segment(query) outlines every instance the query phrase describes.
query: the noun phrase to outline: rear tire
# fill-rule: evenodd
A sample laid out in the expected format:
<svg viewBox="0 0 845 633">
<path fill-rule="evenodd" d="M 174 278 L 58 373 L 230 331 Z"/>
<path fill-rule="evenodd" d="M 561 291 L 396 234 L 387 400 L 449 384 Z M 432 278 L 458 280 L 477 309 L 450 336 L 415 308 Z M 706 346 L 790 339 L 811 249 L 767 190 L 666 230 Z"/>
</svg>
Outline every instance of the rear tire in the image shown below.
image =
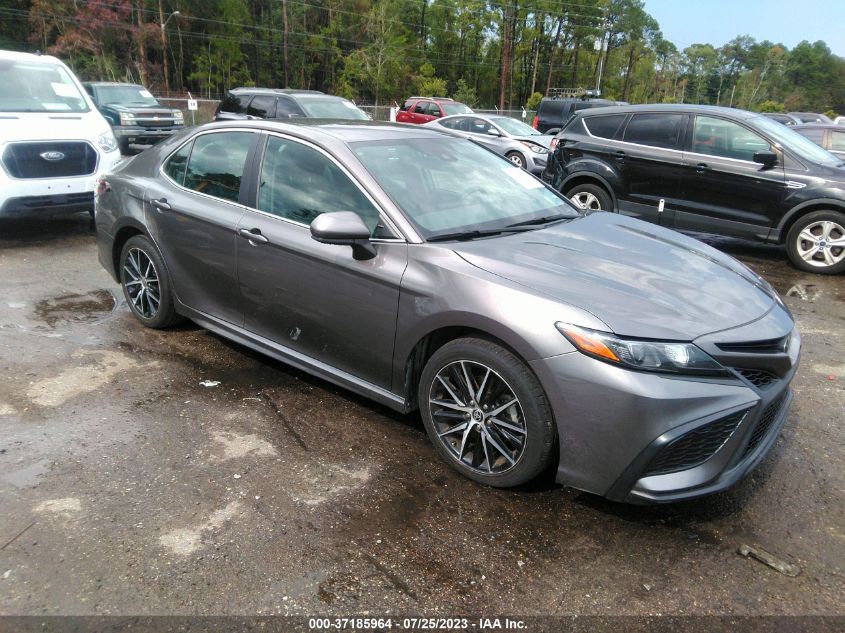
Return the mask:
<svg viewBox="0 0 845 633">
<path fill-rule="evenodd" d="M 476 338 L 461 338 L 446 344 L 434 353 L 423 370 L 418 389 L 418 399 L 425 428 L 438 453 L 451 467 L 472 480 L 495 487 L 515 487 L 531 481 L 549 466 L 556 446 L 556 429 L 548 400 L 538 380 L 525 363 L 508 350 L 493 342 Z"/>
<path fill-rule="evenodd" d="M 605 189 L 599 185 L 588 183 L 582 183 L 574 186 L 568 189 L 565 195 L 574 204 L 588 213 L 599 211 L 613 211 L 613 205 L 611 197 Z"/>
<path fill-rule="evenodd" d="M 122 249 L 119 262 L 120 267 L 119 272 L 124 295 L 133 314 L 144 326 L 154 329 L 163 329 L 169 327 L 183 319 L 175 310 L 171 284 L 165 264 L 155 245 L 145 236 L 137 235 L 127 240 Z"/>
<path fill-rule="evenodd" d="M 787 252 L 790 260 L 795 267 L 801 270 L 822 274 L 837 274 L 845 271 L 845 214 L 839 211 L 827 210 L 820 210 L 808 214 L 798 219 L 788 232 L 786 239 Z"/>
</svg>

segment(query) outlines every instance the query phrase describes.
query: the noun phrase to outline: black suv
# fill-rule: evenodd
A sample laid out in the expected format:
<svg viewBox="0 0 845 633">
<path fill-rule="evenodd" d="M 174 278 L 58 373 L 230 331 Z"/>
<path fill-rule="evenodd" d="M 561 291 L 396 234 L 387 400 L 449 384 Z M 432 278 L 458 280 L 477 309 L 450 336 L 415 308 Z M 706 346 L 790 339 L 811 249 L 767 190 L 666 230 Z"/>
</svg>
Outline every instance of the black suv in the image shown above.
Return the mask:
<svg viewBox="0 0 845 633">
<path fill-rule="evenodd" d="M 301 117 L 358 120 L 368 120 L 369 116 L 347 99 L 310 90 L 251 88 L 237 88 L 228 92 L 226 96 L 220 103 L 215 113 L 215 120 L 272 119 L 284 119 Z"/>
<path fill-rule="evenodd" d="M 117 140 L 122 154 L 128 153 L 130 143 L 140 145 L 152 145 L 170 136 L 184 127 L 184 116 L 181 110 L 164 106 L 142 85 L 110 82 L 85 82 L 83 86 L 94 102 L 97 108 L 110 124 Z"/>
<path fill-rule="evenodd" d="M 594 109 L 576 114 L 558 135 L 555 149 L 550 156 L 542 178 L 568 196 L 573 202 L 587 209 L 616 211 L 676 229 L 720 234 L 786 244 L 790 260 L 801 270 L 832 274 L 845 269 L 845 162 L 772 119 L 746 111 L 709 106 L 681 105 L 643 105 Z"/>
<path fill-rule="evenodd" d="M 543 98 L 539 104 L 537 114 L 534 119 L 533 127 L 542 133 L 554 134 L 565 125 L 575 112 L 587 109 L 617 105 L 623 103 L 596 98 L 553 98 Z"/>
</svg>

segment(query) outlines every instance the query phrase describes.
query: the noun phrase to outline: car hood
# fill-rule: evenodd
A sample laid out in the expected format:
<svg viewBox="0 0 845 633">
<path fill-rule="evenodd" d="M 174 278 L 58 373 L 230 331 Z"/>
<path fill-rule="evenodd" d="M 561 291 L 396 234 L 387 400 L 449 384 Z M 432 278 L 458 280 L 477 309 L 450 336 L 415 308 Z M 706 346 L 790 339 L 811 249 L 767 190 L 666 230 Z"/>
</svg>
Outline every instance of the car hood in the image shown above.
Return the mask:
<svg viewBox="0 0 845 633">
<path fill-rule="evenodd" d="M 106 103 L 101 107 L 120 113 L 130 113 L 144 117 L 151 116 L 162 116 L 169 117 L 173 115 L 176 110 L 162 106 L 132 106 L 115 103 Z"/>
<path fill-rule="evenodd" d="M 535 144 L 545 148 L 550 149 L 551 142 L 554 137 L 549 135 L 532 135 L 528 136 L 512 136 L 513 140 L 522 141 Z"/>
<path fill-rule="evenodd" d="M 108 123 L 96 109 L 88 112 L 47 112 L 25 113 L 6 112 L 0 113 L 0 144 L 7 142 L 19 141 L 68 140 L 87 139 L 93 141 L 101 134 L 109 132 L 111 128 Z"/>
<path fill-rule="evenodd" d="M 739 262 L 696 240 L 666 229 L 612 213 L 594 213 L 537 230 L 494 238 L 464 242 L 452 247 L 458 255 L 479 268 L 592 313 L 618 335 L 656 339 L 689 341 L 708 333 L 736 327 L 758 319 L 771 310 L 777 299 L 772 288 Z"/>
</svg>

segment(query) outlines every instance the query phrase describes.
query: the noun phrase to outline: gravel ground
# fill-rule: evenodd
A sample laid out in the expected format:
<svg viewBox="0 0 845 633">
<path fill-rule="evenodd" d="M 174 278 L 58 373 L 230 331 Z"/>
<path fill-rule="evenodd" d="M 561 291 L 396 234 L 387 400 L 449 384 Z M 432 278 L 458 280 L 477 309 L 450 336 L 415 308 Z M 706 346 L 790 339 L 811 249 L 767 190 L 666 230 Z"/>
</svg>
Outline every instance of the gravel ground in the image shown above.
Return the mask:
<svg viewBox="0 0 845 633">
<path fill-rule="evenodd" d="M 781 248 L 711 238 L 707 240 L 750 265 L 782 291 L 798 322 L 805 345 L 792 413 L 772 453 L 748 479 L 727 493 L 668 507 L 634 507 L 616 504 L 544 481 L 519 491 L 498 491 L 464 480 L 436 458 L 417 415 L 403 416 L 189 325 L 166 331 L 145 330 L 132 318 L 117 286 L 98 265 L 89 220 L 83 216 L 46 222 L 0 224 L 0 615 L 98 614 L 430 614 L 606 615 L 691 614 L 845 614 L 844 360 L 845 278 L 801 274 L 787 265 Z M 736 553 L 742 544 L 760 547 L 801 570 L 794 578 Z"/>
</svg>

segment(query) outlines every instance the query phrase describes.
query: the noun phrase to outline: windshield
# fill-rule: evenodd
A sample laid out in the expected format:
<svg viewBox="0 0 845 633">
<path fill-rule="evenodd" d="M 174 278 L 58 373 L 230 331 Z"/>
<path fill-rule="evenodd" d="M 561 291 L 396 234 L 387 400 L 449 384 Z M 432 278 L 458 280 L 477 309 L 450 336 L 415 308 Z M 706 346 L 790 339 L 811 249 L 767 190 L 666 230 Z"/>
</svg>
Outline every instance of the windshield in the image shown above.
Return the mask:
<svg viewBox="0 0 845 633">
<path fill-rule="evenodd" d="M 842 165 L 842 160 L 786 126 L 768 117 L 759 116 L 753 119 L 755 124 L 779 144 L 795 153 L 801 158 L 821 165 L 836 167 Z"/>
<path fill-rule="evenodd" d="M 87 103 L 69 72 L 63 67 L 54 63 L 30 61 L 0 60 L 0 112 L 88 112 L 89 108 Z"/>
<path fill-rule="evenodd" d="M 302 99 L 298 99 L 301 106 L 309 117 L 318 118 L 361 120 L 367 120 L 370 118 L 366 114 L 351 102 L 344 99 Z"/>
<path fill-rule="evenodd" d="M 524 223 L 543 218 L 574 218 L 579 214 L 568 201 L 528 173 L 504 158 L 468 140 L 442 137 L 434 138 L 425 137 L 351 143 L 351 147 L 366 168 L 426 239 L 454 233 L 503 229 L 517 223 Z"/>
<path fill-rule="evenodd" d="M 509 134 L 515 136 L 529 136 L 542 135 L 539 131 L 520 121 L 509 117 L 491 117 L 491 119 L 495 124 L 503 129 Z"/>
<path fill-rule="evenodd" d="M 474 111 L 464 104 L 460 103 L 452 102 L 440 102 L 441 107 L 448 117 L 449 115 L 462 114 L 469 114 Z"/>
<path fill-rule="evenodd" d="M 155 107 L 160 105 L 154 96 L 142 86 L 136 85 L 115 85 L 111 86 L 98 86 L 95 88 L 97 96 L 97 101 L 102 104 L 114 104 Z"/>
</svg>

